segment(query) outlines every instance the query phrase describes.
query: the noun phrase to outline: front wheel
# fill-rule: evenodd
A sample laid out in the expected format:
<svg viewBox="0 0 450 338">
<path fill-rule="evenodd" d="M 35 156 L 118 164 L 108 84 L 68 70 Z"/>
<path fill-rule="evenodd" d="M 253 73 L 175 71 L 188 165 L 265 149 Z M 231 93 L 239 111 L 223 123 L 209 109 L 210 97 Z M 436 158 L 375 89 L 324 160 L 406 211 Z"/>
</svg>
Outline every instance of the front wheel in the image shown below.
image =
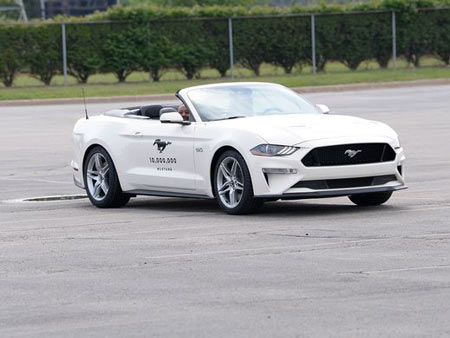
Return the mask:
<svg viewBox="0 0 450 338">
<path fill-rule="evenodd" d="M 92 204 L 97 207 L 101 208 L 120 207 L 125 205 L 130 200 L 130 195 L 124 194 L 121 189 L 119 181 L 112 159 L 104 148 L 98 146 L 91 149 L 87 156 L 83 170 L 85 187 L 89 198 Z"/>
<path fill-rule="evenodd" d="M 375 192 L 377 193 L 358 194 L 349 196 L 349 199 L 355 204 L 359 206 L 375 206 L 380 205 L 388 201 L 392 194 L 392 192 Z"/>
<path fill-rule="evenodd" d="M 246 214 L 254 212 L 260 208 L 263 203 L 263 199 L 255 199 L 253 193 L 253 189 L 249 171 L 244 159 L 237 151 L 229 150 L 222 154 L 219 158 L 216 165 L 214 173 L 214 192 L 219 205 L 224 211 L 230 214 Z"/>
</svg>

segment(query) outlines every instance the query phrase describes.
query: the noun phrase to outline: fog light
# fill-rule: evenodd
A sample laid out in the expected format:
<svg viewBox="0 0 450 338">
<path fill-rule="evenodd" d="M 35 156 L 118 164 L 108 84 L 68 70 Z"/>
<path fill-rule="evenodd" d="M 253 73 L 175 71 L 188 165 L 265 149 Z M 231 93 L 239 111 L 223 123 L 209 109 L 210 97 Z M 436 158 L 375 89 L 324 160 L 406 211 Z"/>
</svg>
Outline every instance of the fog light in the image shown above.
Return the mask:
<svg viewBox="0 0 450 338">
<path fill-rule="evenodd" d="M 262 170 L 264 174 L 297 174 L 297 169 L 291 168 L 263 168 Z"/>
</svg>

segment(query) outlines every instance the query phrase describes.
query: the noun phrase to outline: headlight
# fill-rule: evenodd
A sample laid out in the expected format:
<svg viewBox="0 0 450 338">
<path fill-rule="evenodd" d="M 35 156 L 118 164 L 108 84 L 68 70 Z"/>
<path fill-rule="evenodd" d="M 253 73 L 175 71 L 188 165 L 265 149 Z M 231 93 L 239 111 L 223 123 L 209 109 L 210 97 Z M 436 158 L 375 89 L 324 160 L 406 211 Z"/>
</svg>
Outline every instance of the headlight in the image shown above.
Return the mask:
<svg viewBox="0 0 450 338">
<path fill-rule="evenodd" d="M 264 144 L 260 144 L 249 151 L 254 155 L 259 156 L 287 156 L 292 154 L 297 151 L 300 147 L 288 146 L 280 145 Z"/>
</svg>

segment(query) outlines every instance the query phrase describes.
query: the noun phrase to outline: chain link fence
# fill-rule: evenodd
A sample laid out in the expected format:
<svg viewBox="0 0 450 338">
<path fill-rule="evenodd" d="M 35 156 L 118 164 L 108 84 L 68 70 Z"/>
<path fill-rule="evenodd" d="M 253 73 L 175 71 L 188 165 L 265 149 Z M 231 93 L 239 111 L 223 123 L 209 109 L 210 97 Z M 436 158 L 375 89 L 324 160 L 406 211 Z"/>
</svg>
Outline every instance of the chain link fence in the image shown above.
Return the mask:
<svg viewBox="0 0 450 338">
<path fill-rule="evenodd" d="M 397 56 L 402 56 L 410 63 L 419 66 L 421 57 L 432 54 L 448 65 L 450 57 L 450 9 L 431 9 L 408 13 L 399 13 L 383 11 L 350 13 L 251 17 L 154 20 L 145 23 L 131 22 L 100 22 L 27 25 L 0 25 L 0 77 L 6 86 L 10 86 L 17 72 L 29 72 L 48 85 L 55 74 L 63 74 L 67 85 L 67 75 L 73 76 L 82 84 L 94 73 L 113 73 L 119 82 L 124 82 L 132 71 L 146 71 L 154 81 L 159 81 L 165 70 L 176 68 L 189 79 L 197 77 L 201 69 L 207 67 L 217 70 L 221 77 L 234 76 L 236 63 L 256 74 L 260 74 L 261 65 L 268 63 L 280 67 L 288 74 L 298 65 L 310 65 L 313 72 L 323 71 L 329 61 L 338 61 L 354 71 L 364 61 L 375 60 L 381 68 L 386 68 L 392 59 L 395 69 Z"/>
</svg>

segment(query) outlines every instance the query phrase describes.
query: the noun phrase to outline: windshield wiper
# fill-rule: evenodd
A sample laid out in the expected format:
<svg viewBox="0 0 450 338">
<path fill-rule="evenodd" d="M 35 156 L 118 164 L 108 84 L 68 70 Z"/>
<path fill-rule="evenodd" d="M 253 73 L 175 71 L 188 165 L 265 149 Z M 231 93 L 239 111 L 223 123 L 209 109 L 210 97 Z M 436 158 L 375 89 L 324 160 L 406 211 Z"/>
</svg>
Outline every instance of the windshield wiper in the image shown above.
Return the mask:
<svg viewBox="0 0 450 338">
<path fill-rule="evenodd" d="M 244 116 L 242 115 L 240 116 L 233 116 L 220 119 L 215 120 L 215 121 L 222 120 L 227 120 L 231 119 L 244 118 L 248 116 Z"/>
</svg>

